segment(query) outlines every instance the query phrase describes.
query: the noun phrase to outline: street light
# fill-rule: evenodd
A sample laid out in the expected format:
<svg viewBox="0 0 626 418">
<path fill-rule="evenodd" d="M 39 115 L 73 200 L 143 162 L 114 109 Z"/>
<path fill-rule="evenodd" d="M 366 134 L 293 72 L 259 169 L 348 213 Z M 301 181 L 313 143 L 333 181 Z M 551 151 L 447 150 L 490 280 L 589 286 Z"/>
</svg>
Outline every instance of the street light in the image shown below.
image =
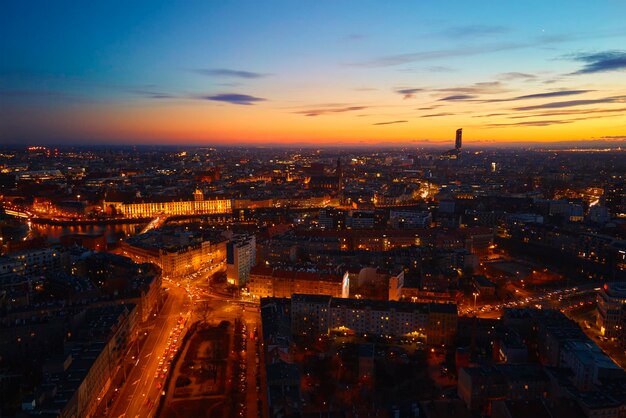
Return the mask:
<svg viewBox="0 0 626 418">
<path fill-rule="evenodd" d="M 474 298 L 474 308 L 476 308 L 477 296 L 480 294 L 476 292 L 471 293 L 473 294 Z"/>
</svg>

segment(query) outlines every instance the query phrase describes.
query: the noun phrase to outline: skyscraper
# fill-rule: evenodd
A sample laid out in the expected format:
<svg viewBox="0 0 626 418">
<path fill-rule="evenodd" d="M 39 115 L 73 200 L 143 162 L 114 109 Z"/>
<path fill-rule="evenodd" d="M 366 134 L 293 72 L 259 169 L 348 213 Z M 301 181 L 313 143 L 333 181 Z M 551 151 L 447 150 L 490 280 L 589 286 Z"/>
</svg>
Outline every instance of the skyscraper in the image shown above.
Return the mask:
<svg viewBox="0 0 626 418">
<path fill-rule="evenodd" d="M 455 149 L 460 150 L 462 147 L 462 128 L 460 128 L 456 130 L 456 136 Z"/>
</svg>

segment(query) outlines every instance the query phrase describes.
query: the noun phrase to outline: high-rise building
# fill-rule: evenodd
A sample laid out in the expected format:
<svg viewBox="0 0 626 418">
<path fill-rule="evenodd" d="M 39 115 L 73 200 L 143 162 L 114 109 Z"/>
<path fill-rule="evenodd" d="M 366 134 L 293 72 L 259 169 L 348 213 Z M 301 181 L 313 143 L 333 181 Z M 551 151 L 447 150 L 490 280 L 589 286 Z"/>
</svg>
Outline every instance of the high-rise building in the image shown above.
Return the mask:
<svg viewBox="0 0 626 418">
<path fill-rule="evenodd" d="M 226 258 L 227 264 L 227 279 L 229 283 L 239 286 L 246 284 L 249 278 L 251 269 L 256 263 L 256 242 L 255 235 L 247 235 L 237 237 L 227 244 L 227 254 Z"/>
<path fill-rule="evenodd" d="M 459 159 L 460 157 L 462 145 L 462 127 L 456 130 L 455 144 L 455 148 L 447 151 L 441 154 L 440 159 Z"/>
</svg>

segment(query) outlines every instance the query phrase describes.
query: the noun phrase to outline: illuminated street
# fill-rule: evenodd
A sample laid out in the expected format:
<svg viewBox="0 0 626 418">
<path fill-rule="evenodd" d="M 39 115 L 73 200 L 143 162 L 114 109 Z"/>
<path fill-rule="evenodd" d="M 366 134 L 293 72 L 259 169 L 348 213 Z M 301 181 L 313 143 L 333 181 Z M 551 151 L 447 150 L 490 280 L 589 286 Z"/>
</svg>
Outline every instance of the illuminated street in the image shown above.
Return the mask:
<svg viewBox="0 0 626 418">
<path fill-rule="evenodd" d="M 147 338 L 137 360 L 127 377 L 126 384 L 119 390 L 119 394 L 108 412 L 108 416 L 115 417 L 151 417 L 155 412 L 155 405 L 159 398 L 162 390 L 159 386 L 163 379 L 157 376 L 160 363 L 168 365 L 168 360 L 161 362 L 165 354 L 170 334 L 179 324 L 179 318 L 186 315 L 189 308 L 189 301 L 185 291 L 181 288 L 173 287 L 168 290 L 168 297 L 153 326 L 147 332 Z"/>
</svg>

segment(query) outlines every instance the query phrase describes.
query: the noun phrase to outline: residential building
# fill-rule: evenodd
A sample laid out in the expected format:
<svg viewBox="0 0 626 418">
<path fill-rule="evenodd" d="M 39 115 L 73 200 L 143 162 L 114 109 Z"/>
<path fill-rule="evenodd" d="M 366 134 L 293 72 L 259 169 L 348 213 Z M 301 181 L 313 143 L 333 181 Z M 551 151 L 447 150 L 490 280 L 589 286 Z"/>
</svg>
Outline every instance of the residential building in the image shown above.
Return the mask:
<svg viewBox="0 0 626 418">
<path fill-rule="evenodd" d="M 226 248 L 227 279 L 229 283 L 238 286 L 243 286 L 247 284 L 250 276 L 250 270 L 256 263 L 256 243 L 255 234 L 232 238 L 234 239 L 227 243 Z"/>
</svg>

